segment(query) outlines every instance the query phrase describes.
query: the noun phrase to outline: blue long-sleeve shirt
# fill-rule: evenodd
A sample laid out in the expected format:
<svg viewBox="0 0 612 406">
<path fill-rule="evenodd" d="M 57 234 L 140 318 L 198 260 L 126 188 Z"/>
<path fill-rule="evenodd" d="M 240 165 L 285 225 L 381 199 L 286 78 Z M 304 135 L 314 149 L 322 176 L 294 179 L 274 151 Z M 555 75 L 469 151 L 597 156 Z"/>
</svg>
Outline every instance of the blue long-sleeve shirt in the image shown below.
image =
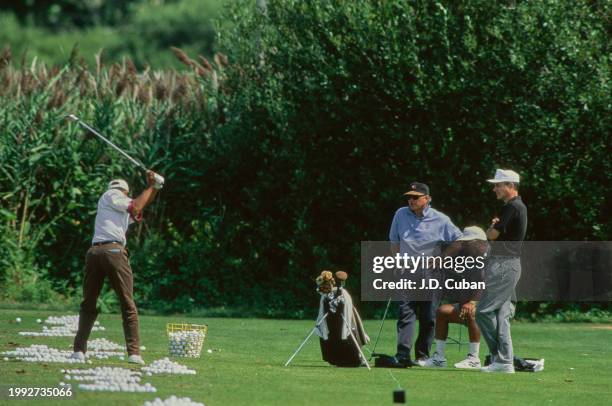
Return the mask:
<svg viewBox="0 0 612 406">
<path fill-rule="evenodd" d="M 448 216 L 428 206 L 423 210 L 423 216 L 419 218 L 407 207 L 403 207 L 397 210 L 394 216 L 389 233 L 389 241 L 400 243 L 400 253 L 411 255 L 433 255 L 435 249 L 440 241 L 449 242 L 454 241 L 462 236 L 460 229 L 455 226 Z"/>
</svg>

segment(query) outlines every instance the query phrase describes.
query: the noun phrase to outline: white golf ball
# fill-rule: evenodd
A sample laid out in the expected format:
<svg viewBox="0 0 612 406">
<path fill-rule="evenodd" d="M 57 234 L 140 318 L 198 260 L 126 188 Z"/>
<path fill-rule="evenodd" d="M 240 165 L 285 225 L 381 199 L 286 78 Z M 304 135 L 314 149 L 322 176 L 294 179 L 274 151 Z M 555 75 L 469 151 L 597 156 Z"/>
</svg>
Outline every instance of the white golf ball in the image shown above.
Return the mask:
<svg viewBox="0 0 612 406">
<path fill-rule="evenodd" d="M 42 320 L 41 319 L 37 319 L 36 321 L 38 324 L 42 323 Z"/>
<path fill-rule="evenodd" d="M 21 323 L 22 319 L 19 317 L 18 317 L 14 320 L 18 323 Z"/>
</svg>

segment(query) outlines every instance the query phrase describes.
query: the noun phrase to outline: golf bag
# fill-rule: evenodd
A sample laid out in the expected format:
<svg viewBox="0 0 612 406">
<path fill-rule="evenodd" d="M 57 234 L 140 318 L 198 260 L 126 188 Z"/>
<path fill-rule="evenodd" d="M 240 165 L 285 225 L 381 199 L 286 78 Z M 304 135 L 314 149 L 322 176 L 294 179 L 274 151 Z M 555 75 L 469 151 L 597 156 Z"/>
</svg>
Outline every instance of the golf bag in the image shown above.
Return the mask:
<svg viewBox="0 0 612 406">
<path fill-rule="evenodd" d="M 369 342 L 369 338 L 365 332 L 360 316 L 354 307 L 350 296 L 346 290 L 340 287 L 321 297 L 318 321 L 322 319 L 317 332 L 320 338 L 320 345 L 323 360 L 333 365 L 341 367 L 358 367 L 362 365 L 362 356 L 359 349 Z"/>
</svg>

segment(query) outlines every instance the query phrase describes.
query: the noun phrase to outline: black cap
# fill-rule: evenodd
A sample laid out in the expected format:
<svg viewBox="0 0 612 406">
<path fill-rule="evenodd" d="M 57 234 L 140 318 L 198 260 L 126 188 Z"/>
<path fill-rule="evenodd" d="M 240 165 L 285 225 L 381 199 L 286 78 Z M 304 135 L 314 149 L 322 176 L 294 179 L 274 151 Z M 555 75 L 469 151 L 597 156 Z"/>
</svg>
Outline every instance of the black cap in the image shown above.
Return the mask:
<svg viewBox="0 0 612 406">
<path fill-rule="evenodd" d="M 403 194 L 406 195 L 429 195 L 430 193 L 429 188 L 426 184 L 418 182 L 412 182 L 408 191 Z"/>
</svg>

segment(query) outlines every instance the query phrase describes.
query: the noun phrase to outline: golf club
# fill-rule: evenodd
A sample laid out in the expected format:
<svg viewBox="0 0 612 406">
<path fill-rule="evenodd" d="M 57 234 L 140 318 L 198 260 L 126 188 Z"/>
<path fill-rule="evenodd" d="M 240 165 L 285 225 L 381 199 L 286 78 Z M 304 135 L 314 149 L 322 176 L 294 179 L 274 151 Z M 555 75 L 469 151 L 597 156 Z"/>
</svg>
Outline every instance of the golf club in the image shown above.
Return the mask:
<svg viewBox="0 0 612 406">
<path fill-rule="evenodd" d="M 133 158 L 120 148 L 83 121 L 74 114 L 69 114 L 66 118 L 74 121 L 93 134 L 117 151 L 125 157 L 131 162 L 145 171 L 145 172 L 149 170 L 145 165 L 138 161 Z M 159 174 L 155 173 L 155 180 L 158 184 L 163 186 L 165 179 Z"/>
<path fill-rule="evenodd" d="M 393 298 L 389 298 L 383 315 L 379 329 L 374 345 L 373 349 L 371 351 L 370 350 L 371 354 L 370 360 L 371 358 L 381 354 L 376 353 L 375 351 L 380 338 L 387 315 L 392 299 Z"/>
</svg>

